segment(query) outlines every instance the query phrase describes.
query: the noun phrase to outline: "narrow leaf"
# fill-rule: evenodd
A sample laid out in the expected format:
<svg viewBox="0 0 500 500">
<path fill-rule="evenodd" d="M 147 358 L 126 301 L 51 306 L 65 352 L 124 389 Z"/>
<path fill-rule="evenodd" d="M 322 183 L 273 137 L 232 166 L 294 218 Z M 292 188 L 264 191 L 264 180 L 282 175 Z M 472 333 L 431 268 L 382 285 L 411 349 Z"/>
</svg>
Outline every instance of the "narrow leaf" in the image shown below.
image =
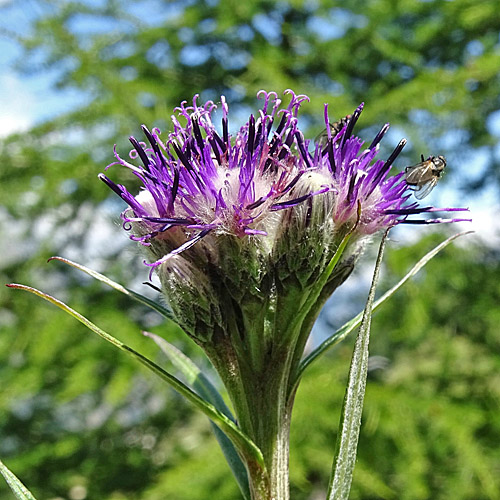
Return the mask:
<svg viewBox="0 0 500 500">
<path fill-rule="evenodd" d="M 77 269 L 102 282 L 120 292 L 145 305 L 157 312 L 161 315 L 177 323 L 177 322 L 171 310 L 144 296 L 134 291 L 127 288 L 105 276 L 87 267 L 62 257 L 55 256 L 48 259 L 48 262 L 55 260 L 65 263 Z"/>
<path fill-rule="evenodd" d="M 369 343 L 372 308 L 386 241 L 389 229 L 383 235 L 378 254 L 373 277 L 359 332 L 357 336 L 350 368 L 348 383 L 344 400 L 337 442 L 337 451 L 327 496 L 328 500 L 348 500 L 356 458 L 357 450 L 368 368 Z"/>
<path fill-rule="evenodd" d="M 249 464 L 260 469 L 263 475 L 267 473 L 261 451 L 237 426 L 234 422 L 208 402 L 202 398 L 181 381 L 141 354 L 101 329 L 79 313 L 57 299 L 32 287 L 18 284 L 9 284 L 5 286 L 28 291 L 52 303 L 75 318 L 105 340 L 137 360 L 169 384 L 178 392 L 185 397 L 213 421 L 231 440 L 236 448 Z"/>
<path fill-rule="evenodd" d="M 326 351 L 343 340 L 355 329 L 361 324 L 363 312 L 361 312 L 346 323 L 325 340 L 307 356 L 303 359 L 297 372 L 297 376 L 295 381 L 293 387 L 297 385 L 306 368 Z M 464 235 L 473 233 L 469 231 L 456 234 L 448 238 L 429 252 L 413 266 L 411 270 L 394 286 L 379 298 L 373 305 L 373 310 L 375 310 L 389 298 L 411 278 L 415 275 L 436 255 L 454 240 Z"/>
<path fill-rule="evenodd" d="M 143 334 L 151 338 L 160 348 L 173 364 L 184 376 L 188 384 L 192 386 L 202 397 L 211 403 L 221 412 L 233 421 L 234 419 L 229 409 L 226 405 L 221 395 L 209 380 L 192 360 L 170 343 L 164 339 L 156 335 L 149 332 L 143 332 Z M 227 461 L 240 488 L 245 499 L 250 499 L 250 493 L 247 472 L 232 443 L 222 431 L 212 422 L 213 431 Z"/>
<path fill-rule="evenodd" d="M 213 404 L 217 409 L 233 420 L 234 420 L 230 410 L 226 405 L 221 395 L 210 381 L 196 364 L 187 356 L 173 345 L 161 337 L 152 333 L 144 331 L 143 334 L 153 340 L 172 363 L 184 376 L 189 385 L 193 386 L 202 397 Z"/>
<path fill-rule="evenodd" d="M 20 500 L 36 500 L 34 496 L 31 493 L 24 485 L 5 465 L 0 459 L 0 472 L 3 476 L 17 499 Z"/>
</svg>

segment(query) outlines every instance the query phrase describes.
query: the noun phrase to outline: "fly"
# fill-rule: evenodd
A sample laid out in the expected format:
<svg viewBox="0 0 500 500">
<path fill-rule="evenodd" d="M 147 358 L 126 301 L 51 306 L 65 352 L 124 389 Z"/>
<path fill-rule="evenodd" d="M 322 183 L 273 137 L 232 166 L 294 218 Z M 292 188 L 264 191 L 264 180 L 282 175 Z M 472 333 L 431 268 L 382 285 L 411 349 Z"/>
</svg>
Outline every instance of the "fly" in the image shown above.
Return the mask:
<svg viewBox="0 0 500 500">
<path fill-rule="evenodd" d="M 446 166 L 446 161 L 444 156 L 429 156 L 425 161 L 423 155 L 421 155 L 421 162 L 415 165 L 406 167 L 405 172 L 405 179 L 407 184 L 415 193 L 415 197 L 418 199 L 422 199 L 429 194 L 436 185 L 442 174 Z"/>
</svg>

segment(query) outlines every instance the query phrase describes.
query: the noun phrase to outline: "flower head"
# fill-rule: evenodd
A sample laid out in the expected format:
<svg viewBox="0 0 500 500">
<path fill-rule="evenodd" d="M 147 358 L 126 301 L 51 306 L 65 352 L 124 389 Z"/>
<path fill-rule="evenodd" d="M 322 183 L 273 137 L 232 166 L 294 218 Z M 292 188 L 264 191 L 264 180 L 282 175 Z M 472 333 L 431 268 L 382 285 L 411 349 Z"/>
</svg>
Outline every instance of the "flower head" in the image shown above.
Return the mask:
<svg viewBox="0 0 500 500">
<path fill-rule="evenodd" d="M 149 265 L 154 269 L 165 267 L 159 274 L 165 288 L 172 289 L 172 280 L 186 283 L 186 277 L 202 272 L 205 289 L 212 289 L 216 280 L 222 280 L 238 300 L 249 293 L 254 295 L 277 286 L 277 282 L 291 277 L 303 287 L 311 285 L 324 268 L 347 232 L 353 232 L 352 245 L 344 260 L 350 270 L 365 236 L 401 223 L 422 224 L 463 220 L 411 218 L 427 212 L 464 210 L 464 209 L 423 207 L 409 200 L 413 192 L 406 182 L 404 172 L 389 177 L 389 171 L 407 142 L 403 139 L 387 160 L 377 159 L 379 144 L 389 127 L 385 124 L 367 148 L 352 132 L 363 108 L 363 103 L 344 121 L 340 130 L 329 126 L 328 108 L 325 104 L 326 140 L 315 143 L 305 139 L 298 126 L 297 115 L 300 107 L 309 97 L 288 91 L 290 102 L 284 108 L 276 93 L 260 91 L 257 96 L 263 99 L 263 107 L 233 136 L 229 132 L 227 102 L 221 97 L 222 125 L 218 131 L 211 118 L 217 106 L 211 100 L 200 106 L 197 95 L 189 106 L 184 100 L 172 118 L 174 129 L 163 142 L 159 130 L 143 128 L 147 142 L 139 142 L 131 136 L 131 160 L 139 159 L 142 165 L 136 165 L 116 154 L 117 164 L 127 167 L 139 178 L 143 186 L 140 193 L 134 197 L 124 186 L 116 184 L 103 174 L 99 177 L 130 206 L 122 215 L 124 226 L 149 252 Z"/>
<path fill-rule="evenodd" d="M 266 237 L 275 232 L 278 219 L 274 213 L 292 209 L 312 198 L 328 193 L 332 206 L 331 216 L 337 226 L 356 219 L 357 207 L 361 205 L 361 216 L 357 230 L 365 235 L 401 223 L 418 223 L 453 222 L 458 219 L 409 219 L 410 215 L 436 211 L 455 211 L 464 209 L 419 207 L 417 203 L 406 204 L 412 193 L 405 181 L 403 172 L 388 178 L 389 170 L 406 143 L 404 138 L 387 160 L 375 159 L 380 141 L 390 127 L 386 124 L 368 147 L 362 151 L 363 142 L 351 134 L 363 108 L 363 104 L 358 107 L 339 133 L 333 136 L 327 127 L 328 139 L 324 148 L 318 143 L 311 152 L 311 141 L 305 140 L 297 125 L 297 114 L 301 105 L 309 97 L 288 91 L 292 99 L 286 108 L 280 109 L 281 101 L 274 92 L 258 92 L 265 101 L 256 119 L 253 114 L 233 139 L 228 132 L 228 105 L 222 96 L 222 133 L 218 132 L 212 121 L 212 114 L 217 106 L 211 101 L 199 106 L 195 95 L 191 107 L 185 101 L 175 110 L 180 117 L 172 116 L 174 130 L 164 144 L 160 138 L 160 130 L 143 128 L 148 143 L 139 142 L 131 136 L 130 140 L 134 148 L 130 154 L 131 159 L 140 159 L 144 165 L 137 166 L 123 159 L 115 152 L 117 163 L 129 168 L 143 182 L 143 190 L 135 197 L 123 186 L 115 184 L 103 174 L 99 176 L 132 208 L 122 214 L 125 229 L 142 228 L 131 237 L 148 246 L 155 240 L 174 240 L 171 251 L 153 264 L 155 266 L 182 252 L 210 234 L 229 234 L 242 238 L 255 236 Z M 325 121 L 328 127 L 328 113 L 325 105 Z"/>
</svg>

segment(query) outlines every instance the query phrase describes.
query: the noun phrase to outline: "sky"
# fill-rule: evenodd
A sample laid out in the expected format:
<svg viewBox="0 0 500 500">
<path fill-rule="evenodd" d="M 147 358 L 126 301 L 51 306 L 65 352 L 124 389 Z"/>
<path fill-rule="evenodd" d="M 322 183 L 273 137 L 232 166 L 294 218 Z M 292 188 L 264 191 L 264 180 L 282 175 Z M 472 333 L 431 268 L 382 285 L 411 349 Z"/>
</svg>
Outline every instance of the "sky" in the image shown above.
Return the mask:
<svg viewBox="0 0 500 500">
<path fill-rule="evenodd" d="M 15 132 L 19 132 L 81 106 L 85 103 L 85 95 L 76 91 L 64 91 L 53 89 L 52 84 L 55 75 L 49 72 L 39 73 L 34 76 L 21 76 L 15 69 L 15 62 L 21 53 L 17 43 L 5 36 L 0 32 L 0 103 L 0 138 Z M 455 225 L 461 230 L 474 230 L 480 240 L 493 246 L 500 245 L 500 220 L 496 215 L 500 210 L 496 189 L 492 186 L 476 196 L 469 195 L 466 200 L 460 198 L 458 176 L 451 176 L 443 187 L 438 186 L 426 200 L 436 206 L 468 206 L 471 210 L 472 223 L 464 223 Z M 15 26 L 18 33 L 27 32 L 28 27 L 36 14 L 35 10 L 10 8 L 4 14 L 2 26 Z M 470 172 L 477 172 L 482 170 L 487 159 L 479 154 L 474 158 L 474 165 L 448 165 L 447 170 L 460 168 L 463 176 Z M 494 131 L 500 138 L 500 111 L 497 118 L 491 125 Z M 399 232 L 403 239 L 409 238 L 412 232 L 403 230 Z M 26 0 L 25 5 L 36 5 L 36 1 Z M 8 3 L 4 0 L 0 0 L 0 5 Z"/>
<path fill-rule="evenodd" d="M 2 16 L 0 31 L 0 92 L 0 138 L 12 133 L 26 130 L 33 126 L 77 107 L 84 102 L 84 96 L 79 94 L 75 91 L 55 91 L 51 86 L 55 75 L 48 73 L 39 73 L 32 77 L 21 76 L 15 69 L 15 64 L 21 53 L 18 43 L 11 38 L 8 31 L 10 27 L 18 34 L 27 36 L 30 24 L 36 15 L 36 9 L 30 8 L 36 5 L 35 1 L 25 0 L 21 9 L 13 7 L 1 12 Z M 10 2 L 0 0 L 0 8 Z"/>
</svg>

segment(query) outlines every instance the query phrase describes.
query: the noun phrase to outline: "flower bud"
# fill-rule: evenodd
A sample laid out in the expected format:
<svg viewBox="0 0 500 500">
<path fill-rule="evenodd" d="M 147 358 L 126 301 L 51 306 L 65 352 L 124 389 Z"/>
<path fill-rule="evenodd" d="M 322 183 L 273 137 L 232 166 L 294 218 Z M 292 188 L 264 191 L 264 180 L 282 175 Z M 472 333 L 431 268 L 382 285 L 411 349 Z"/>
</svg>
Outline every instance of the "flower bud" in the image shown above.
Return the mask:
<svg viewBox="0 0 500 500">
<path fill-rule="evenodd" d="M 286 90 L 291 99 L 285 107 L 276 94 L 260 91 L 264 106 L 233 136 L 229 135 L 227 103 L 222 96 L 222 126 L 218 132 L 211 119 L 216 105 L 210 101 L 200 106 L 195 95 L 191 106 L 183 101 L 172 118 L 174 129 L 163 142 L 159 130 L 143 128 L 147 143 L 130 138 L 134 148 L 130 154 L 132 160 L 141 159 L 142 167 L 125 160 L 115 152 L 117 163 L 131 170 L 142 181 L 143 189 L 136 197 L 101 173 L 100 178 L 130 206 L 122 215 L 124 226 L 145 248 L 149 267 L 158 274 L 165 294 L 182 327 L 200 343 L 215 342 L 214 331 L 252 344 L 252 350 L 261 341 L 264 350 L 281 336 L 272 327 L 282 313 L 290 317 L 303 305 L 323 274 L 346 235 L 350 235 L 349 242 L 320 295 L 324 298 L 345 280 L 352 270 L 368 238 L 375 233 L 401 223 L 453 222 L 460 219 L 410 219 L 414 215 L 437 211 L 455 211 L 463 209 L 423 207 L 408 201 L 416 184 L 408 185 L 403 172 L 391 177 L 389 171 L 406 143 L 403 139 L 386 161 L 376 159 L 380 142 L 389 128 L 385 124 L 367 149 L 352 132 L 363 108 L 361 104 L 352 114 L 332 126 L 325 106 L 326 133 L 315 144 L 305 139 L 298 127 L 297 114 L 307 97 Z"/>
</svg>

